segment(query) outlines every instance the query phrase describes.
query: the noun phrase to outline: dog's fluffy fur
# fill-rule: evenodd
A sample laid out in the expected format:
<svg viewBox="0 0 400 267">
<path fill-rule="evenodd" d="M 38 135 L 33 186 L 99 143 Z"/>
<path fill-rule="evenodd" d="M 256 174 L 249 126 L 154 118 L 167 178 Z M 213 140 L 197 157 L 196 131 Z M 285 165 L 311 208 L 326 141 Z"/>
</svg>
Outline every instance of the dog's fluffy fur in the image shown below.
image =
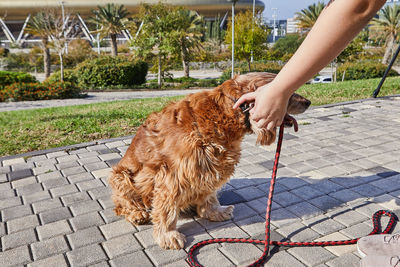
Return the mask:
<svg viewBox="0 0 400 267">
<path fill-rule="evenodd" d="M 235 100 L 245 93 L 254 91 L 259 87 L 271 81 L 276 75 L 269 73 L 249 73 L 249 74 L 237 76 L 211 91 L 204 91 L 189 95 L 182 100 L 168 105 L 161 112 L 153 113 L 138 130 L 124 157 L 114 168 L 109 180 L 112 190 L 116 214 L 125 216 L 127 220 L 134 224 L 141 224 L 152 221 L 154 227 L 153 236 L 158 244 L 164 249 L 178 249 L 184 246 L 185 236 L 176 230 L 176 224 L 180 211 L 194 206 L 199 216 L 214 221 L 223 221 L 232 218 L 233 206 L 221 206 L 216 195 L 217 190 L 223 186 L 234 172 L 235 165 L 239 162 L 241 141 L 246 133 L 257 133 L 257 142 L 262 145 L 268 145 L 275 141 L 276 132 L 258 128 L 240 109 L 232 109 Z M 295 114 L 304 112 L 309 106 L 309 101 L 295 93 L 288 103 L 288 113 Z"/>
</svg>

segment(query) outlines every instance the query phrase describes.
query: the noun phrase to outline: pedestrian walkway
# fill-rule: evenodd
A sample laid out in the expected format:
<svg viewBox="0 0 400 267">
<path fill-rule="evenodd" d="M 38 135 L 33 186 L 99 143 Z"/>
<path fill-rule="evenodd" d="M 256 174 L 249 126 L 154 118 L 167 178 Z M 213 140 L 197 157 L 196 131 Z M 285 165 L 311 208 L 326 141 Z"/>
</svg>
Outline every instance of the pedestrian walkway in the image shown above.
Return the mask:
<svg viewBox="0 0 400 267">
<path fill-rule="evenodd" d="M 89 92 L 86 97 L 82 98 L 68 99 L 44 100 L 36 101 L 3 102 L 0 102 L 0 112 L 8 111 L 29 109 L 44 108 L 75 105 L 88 104 L 113 101 L 124 100 L 137 99 L 142 98 L 163 97 L 184 95 L 196 92 L 200 89 L 186 89 L 184 90 L 142 90 L 130 91 L 100 92 Z"/>
<path fill-rule="evenodd" d="M 224 222 L 210 222 L 186 213 L 178 222 L 178 230 L 186 235 L 187 241 L 185 248 L 178 251 L 161 250 L 153 241 L 151 225 L 134 226 L 114 214 L 107 177 L 113 164 L 117 163 L 127 149 L 132 137 L 100 141 L 63 148 L 34 152 L 29 154 L 0 158 L 0 235 L 1 239 L 0 266 L 26 265 L 30 266 L 187 266 L 185 260 L 189 247 L 200 240 L 219 237 L 263 238 L 265 210 L 275 147 L 260 147 L 255 145 L 255 136 L 249 136 L 244 139 L 241 160 L 232 179 L 218 195 L 222 204 L 234 204 L 234 219 Z M 377 210 L 388 209 L 400 216 L 400 97 L 389 97 L 311 109 L 297 118 L 300 130 L 296 133 L 288 129 L 284 139 L 272 212 L 272 239 L 298 241 L 350 239 L 367 235 L 372 229 L 371 216 Z M 323 266 L 338 267 L 359 266 L 359 257 L 355 245 L 336 247 L 272 248 L 272 256 L 267 266 Z M 201 249 L 197 257 L 204 266 L 240 266 L 250 263 L 262 254 L 262 247 L 250 244 L 214 244 Z M 400 232 L 400 223 L 394 231 Z"/>
</svg>

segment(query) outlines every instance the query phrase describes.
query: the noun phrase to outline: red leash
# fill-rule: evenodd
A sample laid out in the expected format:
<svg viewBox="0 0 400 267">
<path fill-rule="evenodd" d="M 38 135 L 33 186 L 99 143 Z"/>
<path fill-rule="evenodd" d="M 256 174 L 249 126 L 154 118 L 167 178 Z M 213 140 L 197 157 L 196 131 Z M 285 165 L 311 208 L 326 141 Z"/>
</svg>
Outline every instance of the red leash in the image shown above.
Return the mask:
<svg viewBox="0 0 400 267">
<path fill-rule="evenodd" d="M 275 185 L 276 177 L 283 137 L 284 127 L 284 122 L 280 127 L 277 147 L 271 180 L 266 212 L 266 219 L 265 240 L 237 238 L 224 238 L 210 239 L 199 242 L 192 246 L 189 251 L 187 260 L 190 266 L 202 267 L 203 265 L 199 264 L 194 257 L 194 252 L 198 249 L 206 245 L 214 243 L 245 243 L 264 244 L 264 250 L 261 257 L 253 263 L 248 266 L 251 267 L 260 266 L 265 262 L 266 262 L 269 250 L 269 245 L 295 247 L 328 246 L 333 246 L 353 244 L 357 243 L 359 238 L 349 240 L 333 241 L 307 242 L 290 242 L 270 241 L 270 217 L 273 194 Z M 384 210 L 380 210 L 375 212 L 372 218 L 373 222 L 373 231 L 368 235 L 381 234 L 386 234 L 390 233 L 394 226 L 396 219 L 395 214 L 389 211 Z M 389 221 L 384 231 L 381 230 L 380 218 L 384 215 L 390 217 Z M 289 117 L 290 122 L 294 125 L 295 131 L 297 131 L 297 124 L 294 118 Z"/>
</svg>

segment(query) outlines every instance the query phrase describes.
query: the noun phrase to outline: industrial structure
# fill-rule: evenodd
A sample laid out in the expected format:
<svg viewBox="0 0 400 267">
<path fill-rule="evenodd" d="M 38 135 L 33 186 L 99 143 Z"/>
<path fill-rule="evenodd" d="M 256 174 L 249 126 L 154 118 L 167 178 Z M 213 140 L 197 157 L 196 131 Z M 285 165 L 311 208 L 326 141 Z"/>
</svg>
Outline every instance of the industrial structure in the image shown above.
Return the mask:
<svg viewBox="0 0 400 267">
<path fill-rule="evenodd" d="M 85 20 L 92 15 L 92 10 L 97 8 L 98 5 L 102 6 L 108 3 L 112 3 L 125 6 L 132 16 L 137 12 L 141 3 L 157 4 L 159 0 L 62 0 L 0 0 L 0 42 L 4 44 L 14 44 L 19 46 L 23 46 L 29 40 L 29 36 L 23 32 L 25 27 L 31 16 L 40 11 L 48 9 L 57 9 L 68 10 L 68 14 L 75 15 L 78 19 L 78 24 L 83 32 L 83 37 L 91 41 L 95 41 L 86 24 Z M 170 0 L 162 2 L 164 3 L 183 6 L 196 11 L 207 20 L 213 20 L 218 17 L 219 18 L 227 17 L 230 13 L 231 7 L 231 2 L 224 0 Z M 264 6 L 263 2 L 259 0 L 239 0 L 236 4 L 236 10 L 239 11 L 252 8 L 254 3 L 257 9 L 263 10 Z M 120 38 L 131 39 L 132 35 L 126 31 Z M 65 20 L 70 19 L 66 16 Z"/>
</svg>

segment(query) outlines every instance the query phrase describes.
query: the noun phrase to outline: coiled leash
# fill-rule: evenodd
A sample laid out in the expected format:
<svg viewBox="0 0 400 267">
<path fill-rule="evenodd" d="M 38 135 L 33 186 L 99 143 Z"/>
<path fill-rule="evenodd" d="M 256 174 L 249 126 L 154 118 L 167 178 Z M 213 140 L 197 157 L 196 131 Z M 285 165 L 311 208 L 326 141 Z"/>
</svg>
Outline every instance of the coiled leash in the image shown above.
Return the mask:
<svg viewBox="0 0 400 267">
<path fill-rule="evenodd" d="M 294 125 L 295 130 L 297 133 L 297 123 L 294 118 L 287 115 L 286 114 L 285 121 L 280 127 L 278 140 L 269 191 L 266 212 L 265 240 L 237 238 L 220 238 L 204 240 L 193 245 L 189 251 L 187 261 L 190 266 L 203 267 L 194 257 L 194 252 L 203 246 L 215 243 L 244 243 L 265 244 L 262 256 L 252 264 L 248 265 L 250 267 L 260 266 L 265 262 L 266 262 L 269 250 L 269 245 L 293 247 L 331 246 L 348 245 L 357 243 L 359 238 L 349 240 L 333 241 L 307 242 L 292 242 L 270 241 L 270 217 L 272 201 L 276 178 L 280 153 L 282 144 L 284 128 L 284 124 Z M 373 231 L 368 235 L 383 234 L 387 234 L 392 231 L 396 221 L 396 217 L 394 213 L 386 210 L 380 210 L 375 212 L 372 218 L 373 224 Z M 384 215 L 389 217 L 389 221 L 384 231 L 381 231 L 381 227 L 380 218 Z"/>
</svg>

